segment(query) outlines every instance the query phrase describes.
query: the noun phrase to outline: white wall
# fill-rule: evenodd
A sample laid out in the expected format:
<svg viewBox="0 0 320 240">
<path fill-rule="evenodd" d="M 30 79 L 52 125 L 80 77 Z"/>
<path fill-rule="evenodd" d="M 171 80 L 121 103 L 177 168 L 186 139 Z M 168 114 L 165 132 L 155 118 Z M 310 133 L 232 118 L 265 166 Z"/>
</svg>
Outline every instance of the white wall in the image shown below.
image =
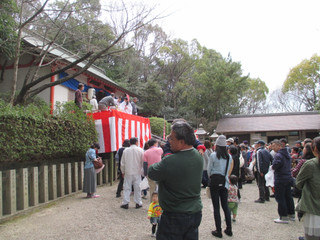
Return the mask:
<svg viewBox="0 0 320 240">
<path fill-rule="evenodd" d="M 11 94 L 12 86 L 12 80 L 13 70 L 11 67 L 10 69 L 6 69 L 4 73 L 4 81 L 0 83 L 0 92 L 10 92 Z M 22 88 L 25 77 L 28 74 L 30 67 L 25 67 L 23 68 L 19 68 L 18 72 L 17 91 L 18 91 Z M 48 103 L 50 103 L 50 89 L 45 89 L 45 90 L 38 94 L 38 96 Z M 21 57 L 19 64 L 28 64 L 32 60 L 30 55 L 25 55 Z M 47 74 L 51 72 L 50 66 L 46 66 L 46 67 L 41 68 L 38 74 L 40 76 Z M 36 88 L 42 85 L 50 82 L 50 78 L 49 78 L 47 79 L 46 79 L 41 83 L 35 86 L 34 88 Z M 7 68 L 8 66 L 12 66 L 12 62 L 11 62 L 7 64 Z M 35 68 L 31 71 L 31 76 L 33 75 L 33 71 Z M 3 63 L 2 59 L 0 56 L 0 62 Z"/>
<path fill-rule="evenodd" d="M 58 101 L 62 103 L 67 102 L 71 100 L 73 100 L 74 99 L 69 99 L 70 97 L 68 96 L 72 94 L 68 93 L 70 92 L 69 88 L 66 87 L 62 85 L 56 85 L 54 90 L 54 100 L 55 106 L 57 101 Z"/>
</svg>

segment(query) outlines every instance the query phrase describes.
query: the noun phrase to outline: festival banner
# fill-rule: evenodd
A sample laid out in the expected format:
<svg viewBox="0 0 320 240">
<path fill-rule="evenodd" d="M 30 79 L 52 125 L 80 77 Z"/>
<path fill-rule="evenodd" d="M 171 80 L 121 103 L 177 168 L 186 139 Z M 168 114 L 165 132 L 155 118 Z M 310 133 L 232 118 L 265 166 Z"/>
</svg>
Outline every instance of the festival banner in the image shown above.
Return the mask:
<svg viewBox="0 0 320 240">
<path fill-rule="evenodd" d="M 115 110 L 110 110 L 106 111 L 99 112 L 87 114 L 92 116 L 95 121 L 95 125 L 98 135 L 98 141 L 100 145 L 99 153 L 104 153 L 117 151 L 118 149 L 122 147 L 122 144 L 125 139 L 129 139 L 132 137 L 137 137 L 139 141 L 139 145 L 142 149 L 145 142 L 149 140 L 151 137 L 150 119 L 138 116 L 129 114 Z"/>
</svg>

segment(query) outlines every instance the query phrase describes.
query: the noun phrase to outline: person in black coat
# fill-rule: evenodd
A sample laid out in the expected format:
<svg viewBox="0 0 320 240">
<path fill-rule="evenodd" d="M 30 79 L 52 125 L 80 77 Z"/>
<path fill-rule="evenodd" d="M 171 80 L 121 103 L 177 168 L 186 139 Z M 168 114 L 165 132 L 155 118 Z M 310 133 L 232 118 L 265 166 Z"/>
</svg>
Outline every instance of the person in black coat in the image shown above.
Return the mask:
<svg viewBox="0 0 320 240">
<path fill-rule="evenodd" d="M 122 146 L 118 151 L 116 155 L 116 160 L 118 161 L 118 165 L 119 181 L 117 190 L 116 195 L 117 198 L 121 197 L 121 192 L 123 188 L 123 184 L 124 180 L 121 169 L 120 169 L 122 154 L 126 147 L 130 147 L 130 141 L 127 139 L 125 139 Z"/>
<path fill-rule="evenodd" d="M 233 167 L 232 171 L 230 175 L 235 175 L 239 180 L 240 172 L 240 161 L 238 153 L 238 148 L 236 146 L 232 145 L 229 148 L 229 153 L 231 154 L 233 161 Z M 239 188 L 237 183 L 238 191 L 238 195 L 239 201 L 241 197 Z"/>
<path fill-rule="evenodd" d="M 291 188 L 293 180 L 291 173 L 291 158 L 286 148 L 282 146 L 280 141 L 274 141 L 272 144 L 273 149 L 276 153 L 272 166 L 274 170 L 274 180 L 275 194 L 275 198 L 278 204 L 278 210 L 279 218 L 274 220 L 275 223 L 288 223 L 290 219 L 294 222 L 295 218 L 294 201 L 291 192 Z"/>
<path fill-rule="evenodd" d="M 269 189 L 266 185 L 265 174 L 269 171 L 269 167 L 273 160 L 272 156 L 268 150 L 264 148 L 265 144 L 266 143 L 262 140 L 258 140 L 260 141 L 256 142 L 257 146 L 257 151 L 255 155 L 255 164 L 257 171 L 257 179 L 259 191 L 259 199 L 256 200 L 255 203 L 264 203 L 265 201 L 269 201 L 270 195 Z"/>
</svg>

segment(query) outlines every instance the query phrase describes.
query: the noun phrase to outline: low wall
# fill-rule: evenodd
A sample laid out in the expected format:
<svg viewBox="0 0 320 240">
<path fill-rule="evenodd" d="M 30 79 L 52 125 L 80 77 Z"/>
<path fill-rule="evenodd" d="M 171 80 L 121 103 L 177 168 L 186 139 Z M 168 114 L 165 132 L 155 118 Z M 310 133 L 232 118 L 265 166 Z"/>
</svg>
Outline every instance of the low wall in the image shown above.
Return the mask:
<svg viewBox="0 0 320 240">
<path fill-rule="evenodd" d="M 48 163 L 36 166 L 30 166 L 16 167 L 13 169 L 0 170 L 0 192 L 3 192 L 0 196 L 0 220 L 2 220 L 30 209 L 50 202 L 76 192 L 83 190 L 84 161 L 79 161 L 77 162 L 55 163 L 50 164 Z M 110 159 L 103 159 L 105 167 L 97 176 L 97 185 L 113 184 L 117 177 L 116 165 L 114 161 L 113 154 L 110 154 Z"/>
</svg>

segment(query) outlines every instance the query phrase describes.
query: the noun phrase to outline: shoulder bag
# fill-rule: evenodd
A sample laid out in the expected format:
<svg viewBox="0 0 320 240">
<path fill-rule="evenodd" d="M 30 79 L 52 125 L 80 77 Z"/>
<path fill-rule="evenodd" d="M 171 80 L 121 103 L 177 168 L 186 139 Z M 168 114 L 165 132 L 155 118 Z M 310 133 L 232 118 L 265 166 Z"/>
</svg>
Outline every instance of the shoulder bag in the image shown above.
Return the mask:
<svg viewBox="0 0 320 240">
<path fill-rule="evenodd" d="M 242 168 L 243 167 L 245 162 L 244 163 L 244 159 L 242 153 L 240 153 L 239 163 L 239 167 Z"/>
<path fill-rule="evenodd" d="M 224 175 L 218 174 L 213 174 L 210 176 L 211 182 L 211 187 L 215 189 L 219 188 L 220 187 L 224 187 L 225 185 L 226 180 L 225 178 L 227 173 L 229 160 L 230 156 L 229 156 L 228 160 L 227 158 L 226 167 L 225 173 Z"/>
<path fill-rule="evenodd" d="M 101 158 L 97 158 L 97 161 L 93 161 L 94 168 L 97 169 L 101 168 L 103 165 L 102 159 Z"/>
</svg>

